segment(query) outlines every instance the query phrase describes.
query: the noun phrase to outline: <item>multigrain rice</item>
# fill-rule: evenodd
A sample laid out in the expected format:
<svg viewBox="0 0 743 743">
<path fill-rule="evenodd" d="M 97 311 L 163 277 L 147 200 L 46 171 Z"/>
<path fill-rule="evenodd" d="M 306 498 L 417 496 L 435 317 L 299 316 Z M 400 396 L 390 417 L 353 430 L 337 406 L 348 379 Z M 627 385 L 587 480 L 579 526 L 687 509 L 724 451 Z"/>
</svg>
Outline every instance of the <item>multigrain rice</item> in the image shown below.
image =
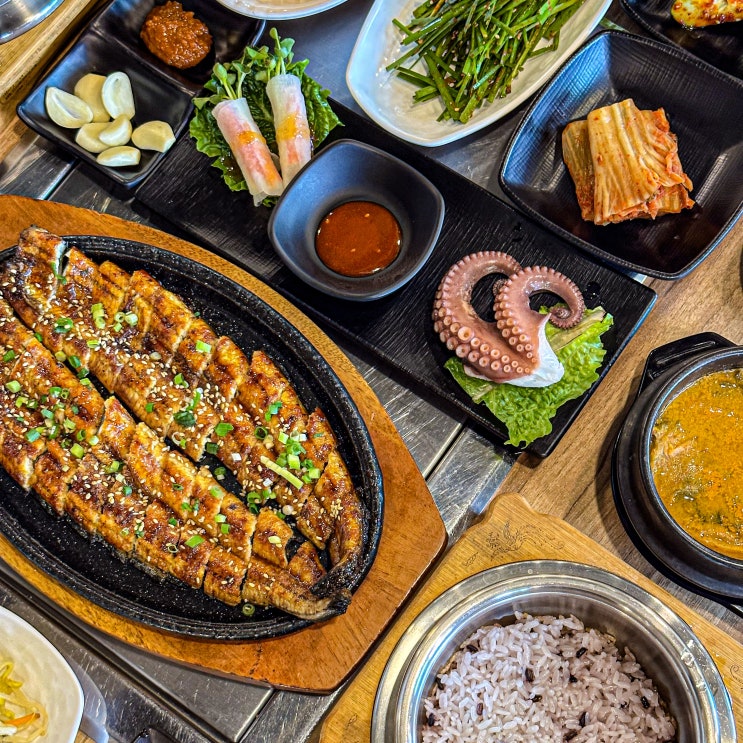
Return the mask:
<svg viewBox="0 0 743 743">
<path fill-rule="evenodd" d="M 480 628 L 464 642 L 443 671 L 437 676 L 433 691 L 424 703 L 423 743 L 564 743 L 664 743 L 675 740 L 676 726 L 653 684 L 627 647 L 621 654 L 611 635 L 588 629 L 575 617 L 533 616 L 517 613 L 515 623 L 507 626 L 493 625 Z"/>
</svg>

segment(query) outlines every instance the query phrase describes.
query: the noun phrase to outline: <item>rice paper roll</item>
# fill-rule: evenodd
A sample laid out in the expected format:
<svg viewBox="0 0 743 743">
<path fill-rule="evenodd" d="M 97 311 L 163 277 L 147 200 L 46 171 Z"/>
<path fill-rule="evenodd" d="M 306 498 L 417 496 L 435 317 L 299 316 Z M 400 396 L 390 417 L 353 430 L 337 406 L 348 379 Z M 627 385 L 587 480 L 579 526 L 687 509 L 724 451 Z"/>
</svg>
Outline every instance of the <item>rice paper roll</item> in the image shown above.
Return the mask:
<svg viewBox="0 0 743 743">
<path fill-rule="evenodd" d="M 306 110 L 305 100 L 301 90 L 300 78 L 292 74 L 282 74 L 271 78 L 266 85 L 266 91 L 272 107 L 281 171 L 284 181 L 287 185 L 300 169 L 310 160 L 312 153 L 312 143 Z"/>
<path fill-rule="evenodd" d="M 222 134 L 231 150 L 256 205 L 260 204 L 267 196 L 279 196 L 283 192 L 284 184 L 266 142 L 253 118 L 245 97 L 221 101 L 215 106 L 212 113 Z"/>
</svg>

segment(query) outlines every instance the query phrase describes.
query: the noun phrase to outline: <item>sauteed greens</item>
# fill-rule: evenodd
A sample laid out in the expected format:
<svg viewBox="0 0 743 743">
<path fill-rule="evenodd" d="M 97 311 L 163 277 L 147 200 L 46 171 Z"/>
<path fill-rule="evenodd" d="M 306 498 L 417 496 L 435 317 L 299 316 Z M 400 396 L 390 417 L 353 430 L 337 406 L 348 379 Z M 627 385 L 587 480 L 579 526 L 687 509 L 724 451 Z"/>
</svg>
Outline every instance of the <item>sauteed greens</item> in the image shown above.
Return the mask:
<svg viewBox="0 0 743 743">
<path fill-rule="evenodd" d="M 549 434 L 552 429 L 551 420 L 561 405 L 584 394 L 598 378 L 598 370 L 605 354 L 600 336 L 613 325 L 613 317 L 600 308 L 585 311 L 583 320 L 575 327 L 565 330 L 559 329 L 548 322 L 545 335 L 565 370 L 563 378 L 558 382 L 547 387 L 535 388 L 518 387 L 507 383 L 497 383 L 472 377 L 465 373 L 461 360 L 453 356 L 444 365 L 473 401 L 485 404 L 492 413 L 507 426 L 509 437 L 506 443 L 516 446 L 529 444 L 538 438 Z M 542 308 L 540 312 L 546 312 L 548 308 Z"/>
<path fill-rule="evenodd" d="M 561 28 L 581 6 L 583 0 L 425 0 L 413 10 L 413 18 L 406 24 L 396 18 L 393 23 L 403 36 L 401 44 L 407 50 L 386 67 L 419 88 L 412 96 L 416 103 L 439 97 L 445 107 L 439 120 L 451 120 L 466 123 L 484 102 L 491 102 L 510 93 L 512 82 L 529 58 L 558 49 Z"/>
<path fill-rule="evenodd" d="M 300 77 L 313 144 L 316 148 L 340 122 L 327 100 L 329 93 L 304 72 L 310 60 L 293 61 L 293 39 L 280 39 L 275 29 L 271 29 L 270 34 L 275 43 L 273 52 L 266 46 L 246 48 L 241 58 L 232 62 L 215 64 L 212 76 L 205 86 L 211 95 L 195 98 L 195 113 L 190 123 L 190 135 L 196 142 L 197 149 L 213 159 L 213 165 L 222 171 L 224 181 L 232 191 L 247 190 L 247 185 L 220 130 L 212 113 L 213 108 L 222 101 L 242 96 L 247 100 L 251 112 L 271 152 L 277 153 L 276 135 L 271 105 L 266 90 L 266 84 L 271 77 L 284 72 Z"/>
</svg>

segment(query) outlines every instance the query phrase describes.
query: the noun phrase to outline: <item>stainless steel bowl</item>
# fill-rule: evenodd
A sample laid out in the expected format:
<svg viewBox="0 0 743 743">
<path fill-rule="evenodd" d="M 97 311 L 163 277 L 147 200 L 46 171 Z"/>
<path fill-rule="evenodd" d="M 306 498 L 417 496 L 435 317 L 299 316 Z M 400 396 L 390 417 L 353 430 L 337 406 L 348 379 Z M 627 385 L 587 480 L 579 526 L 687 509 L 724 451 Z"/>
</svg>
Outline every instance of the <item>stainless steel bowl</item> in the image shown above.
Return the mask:
<svg viewBox="0 0 743 743">
<path fill-rule="evenodd" d="M 6 42 L 29 30 L 47 17 L 61 4 L 62 0 L 0 0 L 0 43 Z"/>
<path fill-rule="evenodd" d="M 437 674 L 465 639 L 486 623 L 507 622 L 517 611 L 532 614 L 573 614 L 588 626 L 615 636 L 618 648 L 629 647 L 668 704 L 670 712 L 677 721 L 677 743 L 733 743 L 737 740 L 730 698 L 714 662 L 690 627 L 662 602 L 634 584 L 607 571 L 577 563 L 544 560 L 513 563 L 483 571 L 454 586 L 429 605 L 410 625 L 391 655 L 378 687 L 372 719 L 372 743 L 412 743 L 419 740 L 423 718 L 423 701 L 430 692 Z"/>
</svg>

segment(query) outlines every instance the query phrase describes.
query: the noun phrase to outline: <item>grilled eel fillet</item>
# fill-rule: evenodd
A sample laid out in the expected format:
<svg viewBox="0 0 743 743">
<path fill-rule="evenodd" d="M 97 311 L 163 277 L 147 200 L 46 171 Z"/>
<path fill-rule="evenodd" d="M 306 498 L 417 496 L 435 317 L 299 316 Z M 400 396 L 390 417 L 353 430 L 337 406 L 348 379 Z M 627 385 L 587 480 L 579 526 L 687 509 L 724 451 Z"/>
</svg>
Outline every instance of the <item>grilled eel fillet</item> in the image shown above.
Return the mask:
<svg viewBox="0 0 743 743">
<path fill-rule="evenodd" d="M 365 516 L 324 416 L 318 410 L 308 416 L 289 384 L 267 357 L 259 352 L 251 365 L 228 338 L 215 338 L 210 328 L 143 271 L 130 276 L 109 262 L 98 267 L 73 248 L 64 275 L 59 272 L 65 243 L 49 233 L 32 227 L 22 234 L 18 254 L 1 281 L 4 295 L 36 335 L 19 323 L 6 303 L 1 306 L 4 385 L 0 405 L 3 424 L 0 460 L 23 487 L 34 487 L 56 513 L 66 513 L 81 526 L 157 572 L 173 575 L 230 604 L 242 600 L 271 605 L 313 620 L 339 611 L 349 594 L 335 589 L 355 566 L 362 543 Z M 184 456 L 166 447 L 145 423 L 135 424 L 115 398 L 105 401 L 79 379 L 89 367 L 109 389 L 120 390 L 121 378 L 132 382 L 144 374 L 149 395 L 127 388 L 122 396 L 135 413 L 152 414 L 151 429 L 168 435 L 189 453 L 192 428 L 206 448 L 210 443 L 245 483 L 251 477 L 283 505 L 323 547 L 326 539 L 334 569 L 325 576 L 313 545 L 304 541 L 290 560 L 285 550 L 294 533 L 271 509 L 262 509 L 256 519 L 240 500 L 223 490 L 205 467 L 197 470 Z M 297 489 L 262 461 L 262 456 L 272 463 L 298 441 L 312 459 L 312 472 Z M 39 339 L 69 362 L 76 375 L 45 350 Z M 152 391 L 167 384 L 167 395 L 160 396 Z M 190 424 L 180 413 L 191 413 L 196 420 Z M 255 435 L 263 414 L 263 435 Z M 242 520 L 249 525 L 241 530 L 233 522 Z"/>
<path fill-rule="evenodd" d="M 30 227 L 21 234 L 16 256 L 8 267 L 4 295 L 23 321 L 35 328 L 51 351 L 64 353 L 76 365 L 89 370 L 141 420 L 198 461 L 205 450 L 215 454 L 232 471 L 252 501 L 274 497 L 286 515 L 293 516 L 301 533 L 319 549 L 327 548 L 336 564 L 315 590 L 331 592 L 353 579 L 360 561 L 368 516 L 356 493 L 328 423 L 320 410 L 308 415 L 291 384 L 264 352 L 254 351 L 250 362 L 229 337 L 217 337 L 208 325 L 189 310 L 180 298 L 168 291 L 142 270 L 130 275 L 108 261 L 99 266 L 46 230 Z M 285 459 L 292 463 L 287 480 Z"/>
</svg>

